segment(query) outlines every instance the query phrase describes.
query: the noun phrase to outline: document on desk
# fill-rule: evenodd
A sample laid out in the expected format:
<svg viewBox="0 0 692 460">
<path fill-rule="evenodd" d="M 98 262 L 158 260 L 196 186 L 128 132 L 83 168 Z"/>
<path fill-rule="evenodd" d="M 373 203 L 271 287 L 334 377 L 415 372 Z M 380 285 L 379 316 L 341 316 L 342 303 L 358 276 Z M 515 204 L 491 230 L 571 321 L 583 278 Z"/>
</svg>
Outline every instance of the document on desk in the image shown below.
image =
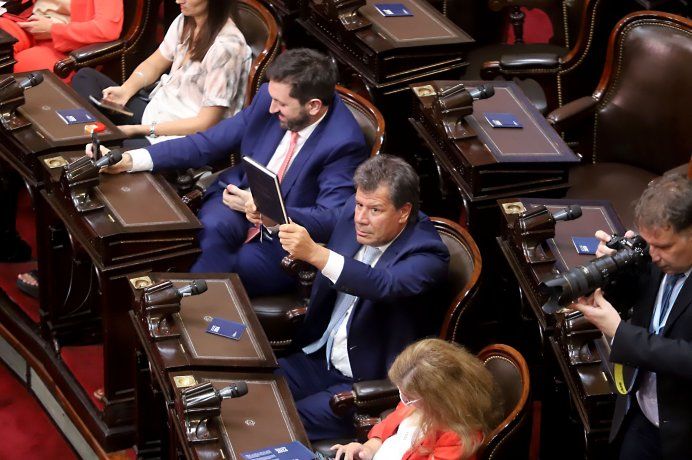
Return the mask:
<svg viewBox="0 0 692 460">
<path fill-rule="evenodd" d="M 413 13 L 408 9 L 401 3 L 376 3 L 375 6 L 379 13 L 386 17 L 392 17 L 413 16 Z"/>
<path fill-rule="evenodd" d="M 242 161 L 248 180 L 253 199 L 258 209 L 262 216 L 271 219 L 275 225 L 288 223 L 288 218 L 277 175 L 249 157 L 243 157 Z M 270 226 L 266 222 L 265 226 Z"/>
<path fill-rule="evenodd" d="M 290 443 L 274 446 L 243 453 L 240 453 L 245 460 L 313 460 L 317 456 L 301 443 L 298 441 L 294 441 Z"/>
</svg>

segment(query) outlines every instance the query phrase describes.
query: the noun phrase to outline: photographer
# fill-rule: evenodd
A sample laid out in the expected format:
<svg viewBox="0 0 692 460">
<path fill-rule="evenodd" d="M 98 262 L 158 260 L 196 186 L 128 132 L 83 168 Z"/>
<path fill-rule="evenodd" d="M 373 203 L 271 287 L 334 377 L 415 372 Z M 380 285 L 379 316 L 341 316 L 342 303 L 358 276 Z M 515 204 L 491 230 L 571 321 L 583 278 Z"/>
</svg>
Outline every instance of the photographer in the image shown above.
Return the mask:
<svg viewBox="0 0 692 460">
<path fill-rule="evenodd" d="M 582 297 L 573 306 L 608 337 L 612 337 L 610 361 L 631 367 L 634 371 L 630 380 L 623 383 L 628 394 L 618 395 L 611 433 L 611 441 L 616 438 L 621 442 L 620 459 L 688 459 L 692 450 L 692 312 L 692 282 L 689 277 L 692 267 L 692 182 L 680 176 L 666 176 L 650 183 L 635 207 L 635 221 L 641 235 L 648 243 L 652 263 L 645 270 L 638 282 L 623 288 L 636 291 L 636 297 L 629 322 L 622 321 L 617 311 L 604 297 L 600 289 L 587 299 Z M 614 252 L 604 246 L 609 236 L 600 231 L 595 235 L 602 240 L 598 256 Z"/>
</svg>

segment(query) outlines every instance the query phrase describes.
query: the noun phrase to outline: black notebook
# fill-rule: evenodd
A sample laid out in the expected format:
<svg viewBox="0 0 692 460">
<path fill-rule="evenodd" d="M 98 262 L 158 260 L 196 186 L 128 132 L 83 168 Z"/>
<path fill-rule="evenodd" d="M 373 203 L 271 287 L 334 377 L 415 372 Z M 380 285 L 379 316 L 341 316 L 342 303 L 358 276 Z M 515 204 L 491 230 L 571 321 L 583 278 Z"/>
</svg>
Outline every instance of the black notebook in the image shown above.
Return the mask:
<svg viewBox="0 0 692 460">
<path fill-rule="evenodd" d="M 267 217 L 277 224 L 283 224 L 288 223 L 288 218 L 281 193 L 279 181 L 277 175 L 249 157 L 242 157 L 243 167 L 246 173 L 255 204 L 263 217 Z"/>
</svg>

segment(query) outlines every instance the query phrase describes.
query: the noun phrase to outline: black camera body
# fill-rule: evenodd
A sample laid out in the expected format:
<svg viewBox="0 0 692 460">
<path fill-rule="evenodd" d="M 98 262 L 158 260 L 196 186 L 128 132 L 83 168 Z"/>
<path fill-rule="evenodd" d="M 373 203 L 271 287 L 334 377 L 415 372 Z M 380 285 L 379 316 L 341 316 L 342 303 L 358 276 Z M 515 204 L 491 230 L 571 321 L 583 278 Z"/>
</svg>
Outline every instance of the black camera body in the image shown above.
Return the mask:
<svg viewBox="0 0 692 460">
<path fill-rule="evenodd" d="M 646 241 L 639 235 L 629 238 L 613 235 L 611 239 L 606 245 L 610 248 L 616 250 L 616 254 L 603 256 L 592 260 L 584 265 L 575 267 L 568 271 L 553 278 L 540 283 L 539 289 L 550 298 L 542 307 L 543 311 L 551 314 L 568 305 L 579 297 L 590 294 L 598 288 L 608 285 L 613 279 L 615 275 L 628 271 L 634 271 L 648 263 L 650 259 Z"/>
</svg>

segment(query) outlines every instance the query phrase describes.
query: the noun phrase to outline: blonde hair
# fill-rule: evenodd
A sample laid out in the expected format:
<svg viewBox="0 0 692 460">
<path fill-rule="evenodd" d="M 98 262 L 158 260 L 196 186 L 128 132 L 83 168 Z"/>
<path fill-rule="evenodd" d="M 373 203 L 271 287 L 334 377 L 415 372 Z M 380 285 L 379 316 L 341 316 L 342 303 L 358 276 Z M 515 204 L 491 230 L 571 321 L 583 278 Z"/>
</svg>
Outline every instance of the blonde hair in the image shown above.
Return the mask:
<svg viewBox="0 0 692 460">
<path fill-rule="evenodd" d="M 459 436 L 463 445 L 463 458 L 469 457 L 481 446 L 482 438 L 479 433 L 485 436 L 497 423 L 501 403 L 494 398 L 497 393 L 492 375 L 477 358 L 458 345 L 438 339 L 425 339 L 408 346 L 395 360 L 389 371 L 389 378 L 408 398 L 421 399 L 414 405 L 421 413 L 420 439 L 434 438 L 439 431 L 451 430 Z"/>
</svg>

